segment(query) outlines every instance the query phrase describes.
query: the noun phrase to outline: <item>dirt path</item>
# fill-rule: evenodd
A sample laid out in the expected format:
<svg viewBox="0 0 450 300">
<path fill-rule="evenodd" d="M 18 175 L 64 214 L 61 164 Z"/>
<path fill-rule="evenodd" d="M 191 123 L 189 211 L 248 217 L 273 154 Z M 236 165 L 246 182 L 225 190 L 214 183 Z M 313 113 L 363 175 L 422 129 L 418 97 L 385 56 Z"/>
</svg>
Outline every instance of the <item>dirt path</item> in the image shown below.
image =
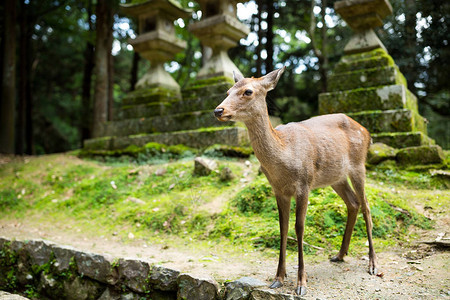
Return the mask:
<svg viewBox="0 0 450 300">
<path fill-rule="evenodd" d="M 308 293 L 305 299 L 450 299 L 450 253 L 421 244 L 413 249 L 396 249 L 395 251 L 378 253 L 379 260 L 384 277 L 370 276 L 367 272 L 368 260 L 364 257 L 347 257 L 344 263 L 331 263 L 325 258 L 317 263 L 306 262 L 308 277 Z M 249 253 L 244 258 L 212 248 L 205 252 L 189 244 L 177 249 L 160 245 L 150 245 L 140 240 L 135 240 L 131 243 L 124 243 L 117 237 L 89 236 L 75 229 L 69 224 L 48 224 L 41 220 L 25 222 L 12 219 L 7 220 L 3 219 L 0 223 L 0 236 L 19 239 L 32 239 L 41 238 L 60 244 L 70 245 L 81 250 L 109 254 L 116 257 L 135 257 L 200 276 L 211 276 L 220 281 L 236 279 L 245 276 L 254 277 L 269 283 L 277 264 L 276 257 L 269 258 L 258 252 Z M 288 264 L 288 277 L 283 292 L 290 293 L 294 288 L 294 282 L 296 277 L 295 258 L 290 257 Z"/>
</svg>

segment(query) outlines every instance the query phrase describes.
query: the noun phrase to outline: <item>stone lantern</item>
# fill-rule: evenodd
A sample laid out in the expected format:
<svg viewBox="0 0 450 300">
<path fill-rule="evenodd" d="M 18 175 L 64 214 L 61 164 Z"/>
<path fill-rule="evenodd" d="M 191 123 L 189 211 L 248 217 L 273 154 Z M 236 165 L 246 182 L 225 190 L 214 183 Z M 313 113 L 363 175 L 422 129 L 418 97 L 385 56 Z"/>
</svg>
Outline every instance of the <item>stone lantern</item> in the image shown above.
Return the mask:
<svg viewBox="0 0 450 300">
<path fill-rule="evenodd" d="M 201 69 L 197 75 L 197 79 L 202 79 L 218 76 L 233 77 L 233 71 L 241 73 L 229 57 L 227 53 L 228 49 L 236 46 L 241 38 L 244 38 L 250 32 L 248 27 L 239 21 L 236 16 L 236 4 L 245 1 L 227 0 L 196 0 L 200 5 L 203 14 L 201 21 L 191 24 L 189 29 L 194 35 L 198 37 L 203 45 L 212 48 L 212 56 Z"/>
<path fill-rule="evenodd" d="M 144 58 L 150 61 L 150 68 L 147 72 L 136 84 L 136 89 L 159 87 L 164 87 L 180 91 L 180 86 L 164 68 L 164 63 L 173 59 L 175 54 L 186 48 L 186 42 L 176 37 L 175 32 L 174 21 L 179 18 L 188 18 L 192 11 L 183 9 L 178 2 L 171 0 L 149 0 L 140 3 L 122 4 L 121 8 L 124 13 L 137 18 L 139 25 L 139 34 L 136 38 L 129 41 L 136 51 Z"/>
<path fill-rule="evenodd" d="M 364 52 L 379 48 L 386 50 L 383 44 L 378 38 L 372 29 L 383 25 L 382 19 L 391 14 L 392 14 L 392 7 L 388 0 L 345 0 L 336 2 L 334 6 L 336 11 L 352 29 L 354 33 L 350 40 L 344 48 L 344 52 L 348 54 Z"/>
</svg>

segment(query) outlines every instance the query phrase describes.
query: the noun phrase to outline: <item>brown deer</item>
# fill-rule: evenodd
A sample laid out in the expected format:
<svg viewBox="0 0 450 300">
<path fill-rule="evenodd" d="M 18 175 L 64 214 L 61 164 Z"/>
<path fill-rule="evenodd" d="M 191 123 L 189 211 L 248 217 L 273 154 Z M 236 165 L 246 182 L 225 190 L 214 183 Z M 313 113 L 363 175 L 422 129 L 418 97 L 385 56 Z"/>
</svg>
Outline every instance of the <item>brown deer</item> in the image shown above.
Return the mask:
<svg viewBox="0 0 450 300">
<path fill-rule="evenodd" d="M 307 279 L 303 259 L 303 235 L 309 192 L 315 188 L 329 186 L 343 199 L 347 207 L 347 223 L 340 251 L 330 260 L 334 262 L 342 261 L 347 252 L 359 209 L 361 208 L 365 221 L 369 245 L 369 274 L 377 274 L 377 261 L 372 242 L 372 219 L 364 188 L 365 180 L 365 160 L 371 140 L 369 132 L 357 122 L 343 114 L 333 114 L 314 117 L 308 120 L 277 126 L 275 130 L 270 123 L 265 99 L 268 91 L 273 90 L 286 67 L 282 67 L 260 78 L 245 78 L 241 75 L 234 73 L 235 85 L 228 90 L 226 99 L 214 110 L 215 117 L 222 121 L 242 121 L 246 126 L 255 155 L 260 162 L 262 170 L 272 187 L 276 198 L 279 216 L 281 242 L 278 267 L 275 279 L 269 288 L 280 288 L 286 275 L 286 249 L 291 197 L 296 197 L 296 218 L 295 227 L 298 244 L 298 273 L 296 293 L 303 296 L 306 292 Z M 349 176 L 353 189 L 347 181 Z"/>
</svg>

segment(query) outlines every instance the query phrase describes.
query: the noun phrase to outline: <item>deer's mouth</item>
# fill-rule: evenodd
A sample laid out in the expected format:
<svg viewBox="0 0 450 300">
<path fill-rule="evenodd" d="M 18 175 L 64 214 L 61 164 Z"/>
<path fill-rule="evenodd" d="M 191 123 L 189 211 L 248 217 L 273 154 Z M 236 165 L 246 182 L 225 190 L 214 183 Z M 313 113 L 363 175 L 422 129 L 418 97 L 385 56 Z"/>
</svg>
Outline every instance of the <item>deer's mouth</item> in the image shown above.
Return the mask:
<svg viewBox="0 0 450 300">
<path fill-rule="evenodd" d="M 217 117 L 218 120 L 224 122 L 229 121 L 233 118 L 232 117 L 231 115 L 223 115 L 219 117 Z"/>
</svg>

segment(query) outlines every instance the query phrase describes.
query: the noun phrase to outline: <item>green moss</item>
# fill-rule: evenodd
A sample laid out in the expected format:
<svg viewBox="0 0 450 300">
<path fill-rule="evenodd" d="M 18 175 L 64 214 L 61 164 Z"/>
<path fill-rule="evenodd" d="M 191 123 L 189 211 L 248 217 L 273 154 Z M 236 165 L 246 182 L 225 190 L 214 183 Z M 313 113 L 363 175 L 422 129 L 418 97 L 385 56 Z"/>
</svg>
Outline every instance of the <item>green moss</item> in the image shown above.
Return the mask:
<svg viewBox="0 0 450 300">
<path fill-rule="evenodd" d="M 90 158 L 111 161 L 111 158 L 130 158 L 141 163 L 148 162 L 152 160 L 168 160 L 187 156 L 191 156 L 197 152 L 197 150 L 183 145 L 172 145 L 170 146 L 154 142 L 150 142 L 143 146 L 139 146 L 132 144 L 123 149 L 111 150 L 92 150 L 84 149 L 79 152 L 77 156 L 84 158 Z"/>
<path fill-rule="evenodd" d="M 439 164 L 443 163 L 445 158 L 443 153 L 442 148 L 436 145 L 430 146 L 424 146 L 412 147 L 406 148 L 399 150 L 396 157 L 398 162 L 405 165 L 412 165 L 416 164 L 420 165 L 427 164 Z"/>
<path fill-rule="evenodd" d="M 216 76 L 218 77 L 206 78 L 208 79 L 197 80 L 193 82 L 188 86 L 186 90 L 191 89 L 197 89 L 202 88 L 208 86 L 219 84 L 226 83 L 231 86 L 234 85 L 234 80 L 231 78 L 224 76 Z"/>
</svg>

